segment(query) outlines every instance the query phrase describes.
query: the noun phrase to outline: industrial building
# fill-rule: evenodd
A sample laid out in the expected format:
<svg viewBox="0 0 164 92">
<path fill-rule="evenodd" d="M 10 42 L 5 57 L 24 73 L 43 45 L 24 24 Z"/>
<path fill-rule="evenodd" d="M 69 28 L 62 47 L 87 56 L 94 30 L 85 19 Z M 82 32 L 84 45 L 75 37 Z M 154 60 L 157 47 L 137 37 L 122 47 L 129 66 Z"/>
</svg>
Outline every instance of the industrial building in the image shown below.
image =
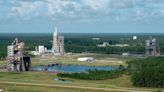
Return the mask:
<svg viewBox="0 0 164 92">
<path fill-rule="evenodd" d="M 64 55 L 65 51 L 64 46 L 64 36 L 61 36 L 58 32 L 57 26 L 56 28 L 55 26 L 55 31 L 53 33 L 53 41 L 51 41 L 52 43 L 52 49 L 47 49 L 44 45 L 40 45 L 35 47 L 35 51 L 33 51 L 30 53 L 37 56 L 41 56 L 54 55 Z"/>
<path fill-rule="evenodd" d="M 28 57 L 24 55 L 24 51 L 25 43 L 23 42 L 19 42 L 17 37 L 16 39 L 15 37 L 15 39 L 12 44 L 7 47 L 7 58 L 9 62 L 8 65 L 7 69 L 10 71 L 30 71 L 31 69 L 31 62 L 30 57 Z"/>
<path fill-rule="evenodd" d="M 106 46 L 115 47 L 129 47 L 131 45 L 127 44 L 116 44 L 112 45 L 108 43 L 110 42 L 103 42 L 103 44 L 96 45 L 99 47 L 108 47 Z"/>
<path fill-rule="evenodd" d="M 95 58 L 91 57 L 80 57 L 82 58 L 78 58 L 77 60 L 83 62 L 95 62 L 97 60 Z"/>
<path fill-rule="evenodd" d="M 109 42 L 103 42 L 103 44 L 96 45 L 99 47 L 105 47 L 109 46 Z"/>
<path fill-rule="evenodd" d="M 55 28 L 55 32 L 53 34 L 53 39 L 52 46 L 52 50 L 54 54 L 64 54 L 65 53 L 64 46 L 64 36 L 60 36 L 58 33 L 58 30 L 56 26 Z"/>
<path fill-rule="evenodd" d="M 146 56 L 159 56 L 160 54 L 160 48 L 157 42 L 156 38 L 151 37 L 150 36 L 148 40 L 146 40 L 146 54 L 145 52 Z"/>
</svg>

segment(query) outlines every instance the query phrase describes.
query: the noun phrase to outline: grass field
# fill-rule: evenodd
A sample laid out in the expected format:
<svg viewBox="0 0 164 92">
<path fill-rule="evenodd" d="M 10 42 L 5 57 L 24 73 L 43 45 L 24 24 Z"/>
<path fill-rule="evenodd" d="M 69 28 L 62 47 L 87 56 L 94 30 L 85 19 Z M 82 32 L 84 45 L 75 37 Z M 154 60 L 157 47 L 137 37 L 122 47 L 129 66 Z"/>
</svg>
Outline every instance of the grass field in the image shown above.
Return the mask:
<svg viewBox="0 0 164 92">
<path fill-rule="evenodd" d="M 126 61 L 128 60 L 124 58 L 120 58 L 112 57 L 108 55 L 92 54 L 74 54 L 70 55 L 60 56 L 53 57 L 55 56 L 51 57 L 38 57 L 32 58 L 32 62 L 34 66 L 42 65 L 46 65 L 56 63 L 66 64 L 81 65 L 96 66 L 117 66 L 122 64 L 122 65 L 126 66 Z M 93 57 L 97 60 L 94 62 L 83 62 L 77 61 L 77 57 L 78 58 L 80 57 Z"/>
<path fill-rule="evenodd" d="M 92 87 L 101 88 L 106 86 L 104 85 L 108 85 L 105 81 L 102 81 L 102 85 L 100 84 L 99 86 L 100 81 L 92 81 L 89 82 L 81 80 L 73 80 L 73 83 L 68 83 L 64 84 L 53 80 L 56 76 L 57 78 L 56 74 L 52 73 L 47 73 L 35 72 L 31 72 L 15 73 L 1 72 L 0 77 L 0 88 L 1 88 L 7 92 L 54 92 L 55 89 L 55 92 L 98 92 L 100 91 L 86 89 L 72 88 L 64 88 L 68 85 L 71 86 L 88 87 L 88 86 Z M 26 85 L 10 84 L 6 84 L 2 82 L 13 82 L 26 83 L 30 83 L 35 84 L 35 83 L 40 84 L 57 85 L 62 87 L 51 87 L 47 86 L 43 87 L 37 86 Z M 109 85 L 109 87 L 112 88 L 112 86 Z M 101 91 L 104 92 L 108 92 L 106 91 Z M 96 82 L 96 84 L 94 83 Z"/>
<path fill-rule="evenodd" d="M 8 73 L 10 72 L 1 72 L 0 75 L 0 89 L 6 90 L 4 91 L 7 92 L 100 92 L 101 89 L 101 92 L 131 92 L 135 90 L 138 92 L 147 92 L 155 90 L 157 90 L 158 89 L 154 89 L 148 88 L 150 89 L 141 88 L 137 88 L 133 87 L 130 81 L 130 77 L 126 75 L 123 76 L 119 78 L 106 80 L 96 81 L 89 81 L 83 80 L 71 79 L 65 78 L 65 79 L 74 81 L 70 83 L 62 83 L 58 81 L 56 81 L 53 79 L 57 77 L 56 74 L 52 73 L 34 72 Z"/>
<path fill-rule="evenodd" d="M 1 88 L 4 88 L 4 92 L 99 92 L 99 91 L 93 90 L 87 90 L 83 89 L 82 91 L 82 89 L 78 89 L 64 88 L 58 88 L 52 87 L 54 88 L 50 87 L 43 87 L 29 86 L 19 86 L 21 85 L 17 86 L 19 85 L 8 84 L 6 85 L 1 85 Z M 108 91 L 101 91 L 102 92 L 110 92 Z M 113 90 L 112 92 L 114 92 Z"/>
<path fill-rule="evenodd" d="M 140 92 L 151 92 L 158 89 L 148 88 L 139 88 L 133 87 L 133 86 L 128 75 L 124 75 L 120 77 L 115 79 L 101 80 L 93 81 L 95 80 L 82 80 L 66 78 L 63 79 L 72 80 L 72 82 L 70 83 L 62 83 L 58 81 L 55 81 L 54 78 L 58 78 L 58 77 L 55 73 L 35 72 L 0 72 L 0 89 L 3 89 L 4 91 L 5 92 L 101 92 L 131 92 L 135 91 Z M 62 56 L 54 57 L 38 57 L 32 58 L 32 64 L 33 66 L 46 65 L 56 63 L 68 64 L 81 65 L 100 66 L 116 66 L 121 64 L 126 66 L 126 62 L 128 59 L 121 57 L 112 57 L 108 55 L 90 54 L 73 54 L 71 55 Z M 93 63 L 85 62 L 79 62 L 78 63 L 77 58 L 82 57 L 87 57 L 94 57 L 96 60 L 97 61 Z M 0 61 L 0 66 L 6 65 L 7 64 L 6 61 Z"/>
<path fill-rule="evenodd" d="M 72 55 L 56 56 L 37 56 L 32 58 L 32 64 L 33 68 L 35 66 L 47 65 L 57 63 L 68 65 L 79 65 L 94 66 L 117 66 L 121 65 L 121 64 L 125 66 L 127 65 L 126 62 L 126 61 L 130 60 L 129 59 L 121 57 L 116 57 L 115 55 L 115 57 L 110 55 L 102 54 L 103 55 L 99 54 L 70 54 Z M 94 62 L 81 62 L 76 59 L 82 57 L 93 57 L 97 60 Z M 0 61 L 0 66 L 4 66 L 7 65 L 7 60 L 3 60 L 5 61 Z"/>
</svg>

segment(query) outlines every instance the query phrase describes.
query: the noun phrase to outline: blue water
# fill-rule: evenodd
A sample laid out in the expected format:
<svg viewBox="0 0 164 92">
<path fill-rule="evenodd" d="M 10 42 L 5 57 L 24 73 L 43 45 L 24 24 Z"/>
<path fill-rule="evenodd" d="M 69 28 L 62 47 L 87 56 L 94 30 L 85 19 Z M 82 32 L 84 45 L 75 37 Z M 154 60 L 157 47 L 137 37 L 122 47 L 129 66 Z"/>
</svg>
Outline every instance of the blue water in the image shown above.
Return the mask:
<svg viewBox="0 0 164 92">
<path fill-rule="evenodd" d="M 91 69 L 104 70 L 112 70 L 115 68 L 111 66 L 85 66 L 71 65 L 63 65 L 61 66 L 44 66 L 34 67 L 33 70 L 35 70 L 40 71 L 45 69 L 46 67 L 47 69 L 47 71 L 51 71 L 66 72 L 85 72 L 87 70 L 91 70 L 89 69 L 93 70 Z"/>
</svg>

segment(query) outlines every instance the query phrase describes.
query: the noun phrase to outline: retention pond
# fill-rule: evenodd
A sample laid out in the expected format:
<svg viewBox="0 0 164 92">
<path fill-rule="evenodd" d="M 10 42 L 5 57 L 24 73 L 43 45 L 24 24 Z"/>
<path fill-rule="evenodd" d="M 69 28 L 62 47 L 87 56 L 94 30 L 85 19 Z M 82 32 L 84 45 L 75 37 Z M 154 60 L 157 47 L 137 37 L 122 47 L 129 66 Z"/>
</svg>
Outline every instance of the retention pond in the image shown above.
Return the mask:
<svg viewBox="0 0 164 92">
<path fill-rule="evenodd" d="M 87 70 L 95 70 L 93 69 L 102 70 L 112 70 L 116 68 L 117 67 L 107 66 L 88 66 L 74 65 L 57 65 L 53 66 L 40 66 L 32 68 L 32 70 L 37 71 L 43 71 L 54 72 L 52 71 L 61 72 L 83 72 Z"/>
</svg>

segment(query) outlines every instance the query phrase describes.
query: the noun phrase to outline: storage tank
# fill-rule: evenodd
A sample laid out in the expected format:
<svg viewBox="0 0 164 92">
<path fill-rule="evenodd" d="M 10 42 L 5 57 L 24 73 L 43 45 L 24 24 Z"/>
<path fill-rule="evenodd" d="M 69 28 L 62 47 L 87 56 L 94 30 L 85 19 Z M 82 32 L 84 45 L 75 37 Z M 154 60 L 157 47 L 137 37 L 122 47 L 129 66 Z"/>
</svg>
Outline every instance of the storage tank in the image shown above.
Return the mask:
<svg viewBox="0 0 164 92">
<path fill-rule="evenodd" d="M 10 57 L 14 56 L 14 46 L 8 46 L 7 49 L 7 53 L 8 57 Z"/>
</svg>

